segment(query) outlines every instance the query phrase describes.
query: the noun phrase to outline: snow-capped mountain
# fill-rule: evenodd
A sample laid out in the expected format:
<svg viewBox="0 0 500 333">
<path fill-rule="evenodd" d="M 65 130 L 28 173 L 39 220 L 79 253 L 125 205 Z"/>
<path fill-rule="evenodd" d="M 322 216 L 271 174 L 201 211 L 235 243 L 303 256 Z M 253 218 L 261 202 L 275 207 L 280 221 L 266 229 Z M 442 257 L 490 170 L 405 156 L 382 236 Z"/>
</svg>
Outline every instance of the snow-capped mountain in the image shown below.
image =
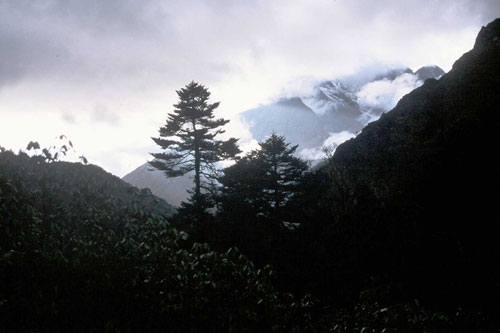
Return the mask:
<svg viewBox="0 0 500 333">
<path fill-rule="evenodd" d="M 369 73 L 361 72 L 355 75 L 318 83 L 313 88 L 311 93 L 299 96 L 280 98 L 275 102 L 240 113 L 240 120 L 247 125 L 254 139 L 260 141 L 273 132 L 286 137 L 287 141 L 299 145 L 298 155 L 309 160 L 318 160 L 323 156 L 322 147 L 334 148 L 343 142 L 355 136 L 368 123 L 379 118 L 381 114 L 393 108 L 401 97 L 423 84 L 424 80 L 431 78 L 437 79 L 444 74 L 443 70 L 435 65 L 421 68 L 415 72 L 408 68 L 399 68 Z M 192 174 L 169 179 L 160 171 L 154 170 L 146 163 L 125 176 L 123 180 L 140 188 L 149 188 L 153 194 L 165 199 L 168 203 L 177 206 L 189 196 L 187 190 L 193 187 Z"/>
<path fill-rule="evenodd" d="M 345 131 L 357 131 L 361 129 L 358 119 L 362 114 L 358 104 L 356 102 L 355 89 L 351 86 L 339 80 L 323 82 L 314 88 L 315 94 L 301 97 L 305 104 L 313 110 L 327 133 Z"/>
<path fill-rule="evenodd" d="M 421 68 L 415 72 L 408 68 L 398 68 L 368 75 L 359 74 L 343 78 L 321 82 L 314 86 L 312 94 L 284 99 L 280 99 L 274 103 L 243 112 L 240 116 L 240 120 L 248 126 L 254 139 L 260 141 L 273 132 L 286 137 L 291 143 L 299 145 L 298 154 L 302 157 L 314 160 L 320 157 L 322 148 L 326 146 L 334 147 L 357 134 L 366 124 L 379 118 L 381 114 L 388 111 L 394 107 L 401 97 L 423 84 L 424 80 L 431 78 L 437 79 L 444 74 L 443 70 L 435 65 Z"/>
</svg>

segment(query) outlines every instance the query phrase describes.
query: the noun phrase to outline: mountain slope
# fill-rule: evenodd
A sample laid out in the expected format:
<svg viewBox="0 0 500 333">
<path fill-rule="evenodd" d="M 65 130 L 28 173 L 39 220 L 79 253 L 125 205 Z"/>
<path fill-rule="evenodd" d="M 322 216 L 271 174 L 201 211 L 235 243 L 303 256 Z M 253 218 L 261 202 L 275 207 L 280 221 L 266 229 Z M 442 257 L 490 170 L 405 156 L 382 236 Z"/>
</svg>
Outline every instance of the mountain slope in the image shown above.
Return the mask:
<svg viewBox="0 0 500 333">
<path fill-rule="evenodd" d="M 188 174 L 180 177 L 172 178 L 167 178 L 163 172 L 155 169 L 147 163 L 145 163 L 122 178 L 122 180 L 141 189 L 150 189 L 153 194 L 165 200 L 170 204 L 176 207 L 180 206 L 181 202 L 185 201 L 189 197 L 189 193 L 186 191 L 193 188 L 193 174 Z"/>
<path fill-rule="evenodd" d="M 312 96 L 301 97 L 316 113 L 324 128 L 327 133 L 344 131 L 355 132 L 359 131 L 363 127 L 358 119 L 362 114 L 359 106 L 356 102 L 355 91 L 352 87 L 338 80 L 324 82 L 318 85 L 315 92 Z"/>
<path fill-rule="evenodd" d="M 414 73 L 410 68 L 398 68 L 387 70 L 378 70 L 377 74 L 368 75 L 361 72 L 353 76 L 334 80 L 321 82 L 314 87 L 312 94 L 277 100 L 277 102 L 246 111 L 240 115 L 240 119 L 248 125 L 254 139 L 261 140 L 273 131 L 284 136 L 294 144 L 299 144 L 299 156 L 301 150 L 315 148 L 319 151 L 330 136 L 336 133 L 346 131 L 354 134 L 359 132 L 367 123 L 377 119 L 380 115 L 394 107 L 396 102 L 405 94 L 422 84 L 428 78 L 438 78 L 444 74 L 443 70 L 436 66 L 421 67 Z"/>
<path fill-rule="evenodd" d="M 310 148 L 318 146 L 328 137 L 328 134 L 323 128 L 322 122 L 316 115 L 313 110 L 306 106 L 300 98 L 295 97 L 290 99 L 281 99 L 276 103 L 250 110 L 244 113 L 243 120 L 248 124 L 254 138 L 260 142 L 274 131 L 277 135 L 284 136 L 294 144 L 300 144 L 304 148 Z"/>
<path fill-rule="evenodd" d="M 437 79 L 438 79 L 446 73 L 443 70 L 437 66 L 424 66 L 415 72 L 416 76 L 417 75 L 420 80 L 424 81 L 430 78 Z"/>
<path fill-rule="evenodd" d="M 94 165 L 84 165 L 77 163 L 62 162 L 46 163 L 36 158 L 30 158 L 24 154 L 16 155 L 9 151 L 0 153 L 0 177 L 20 182 L 27 191 L 41 193 L 45 195 L 51 195 L 55 193 L 64 193 L 60 200 L 64 202 L 70 201 L 74 196 L 78 196 L 88 189 L 109 198 L 110 203 L 118 209 L 134 202 L 138 207 L 163 216 L 170 216 L 175 212 L 175 208 L 168 204 L 162 199 L 151 194 L 150 190 L 140 190 L 98 167 Z"/>
<path fill-rule="evenodd" d="M 393 110 L 381 116 L 379 120 L 367 125 L 358 136 L 339 146 L 329 165 L 335 175 L 337 191 L 351 194 L 344 202 L 342 224 L 338 229 L 346 232 L 356 230 L 350 244 L 360 250 L 359 265 L 370 268 L 373 275 L 391 273 L 402 283 L 409 285 L 438 302 L 473 303 L 479 306 L 500 305 L 499 275 L 496 269 L 500 263 L 500 247 L 497 237 L 499 228 L 493 216 L 497 214 L 497 198 L 491 191 L 500 187 L 496 153 L 498 149 L 500 120 L 500 18 L 481 30 L 471 51 L 465 54 L 453 65 L 453 69 L 438 80 L 428 79 L 424 85 L 402 98 Z"/>
</svg>

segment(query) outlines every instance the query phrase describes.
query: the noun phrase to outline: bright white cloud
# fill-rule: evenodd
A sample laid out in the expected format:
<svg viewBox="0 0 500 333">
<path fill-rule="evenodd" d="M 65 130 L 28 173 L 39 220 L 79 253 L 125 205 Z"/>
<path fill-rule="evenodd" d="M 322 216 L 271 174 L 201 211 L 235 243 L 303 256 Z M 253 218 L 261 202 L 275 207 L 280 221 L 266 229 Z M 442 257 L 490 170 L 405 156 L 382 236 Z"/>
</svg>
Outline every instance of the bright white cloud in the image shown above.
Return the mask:
<svg viewBox="0 0 500 333">
<path fill-rule="evenodd" d="M 405 73 L 392 80 L 384 79 L 371 82 L 363 86 L 357 94 L 357 101 L 362 106 L 367 106 L 379 108 L 385 111 L 392 109 L 402 97 L 421 85 L 423 82 L 419 80 L 415 74 Z"/>
<path fill-rule="evenodd" d="M 330 133 L 329 137 L 325 140 L 321 147 L 313 148 L 307 148 L 303 149 L 298 152 L 299 157 L 309 160 L 314 161 L 318 161 L 326 158 L 325 149 L 329 151 L 329 153 L 333 153 L 339 145 L 350 139 L 355 137 L 356 134 L 346 131 L 342 131 L 335 133 Z"/>
</svg>

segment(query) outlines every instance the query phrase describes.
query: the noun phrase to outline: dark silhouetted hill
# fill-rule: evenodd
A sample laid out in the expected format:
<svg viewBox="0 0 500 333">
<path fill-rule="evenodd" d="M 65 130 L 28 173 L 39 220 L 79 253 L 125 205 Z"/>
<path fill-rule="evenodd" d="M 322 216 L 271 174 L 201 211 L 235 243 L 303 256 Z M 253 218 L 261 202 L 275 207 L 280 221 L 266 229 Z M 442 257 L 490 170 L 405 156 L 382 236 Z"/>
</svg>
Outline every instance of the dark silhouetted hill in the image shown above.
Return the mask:
<svg viewBox="0 0 500 333">
<path fill-rule="evenodd" d="M 341 246 L 346 255 L 355 253 L 351 268 L 366 275 L 388 275 L 416 294 L 425 295 L 436 302 L 474 304 L 481 307 L 493 304 L 497 307 L 500 301 L 500 252 L 497 191 L 500 187 L 497 157 L 500 122 L 500 18 L 481 29 L 473 48 L 454 63 L 451 71 L 437 80 L 428 78 L 423 85 L 401 99 L 394 109 L 366 126 L 358 136 L 339 146 L 328 167 L 333 176 L 337 197 L 336 206 L 338 219 L 335 232 L 351 235 Z"/>
<path fill-rule="evenodd" d="M 146 209 L 151 212 L 168 217 L 175 213 L 175 208 L 168 204 L 162 199 L 155 196 L 147 189 L 139 190 L 95 165 L 84 165 L 77 163 L 62 162 L 46 163 L 38 158 L 31 158 L 24 154 L 16 155 L 9 151 L 0 153 L 0 176 L 20 183 L 27 191 L 51 194 L 58 194 L 63 202 L 82 192 L 83 188 L 98 192 L 102 195 L 109 198 L 110 203 L 118 209 L 132 203 L 136 204 L 139 208 Z"/>
</svg>

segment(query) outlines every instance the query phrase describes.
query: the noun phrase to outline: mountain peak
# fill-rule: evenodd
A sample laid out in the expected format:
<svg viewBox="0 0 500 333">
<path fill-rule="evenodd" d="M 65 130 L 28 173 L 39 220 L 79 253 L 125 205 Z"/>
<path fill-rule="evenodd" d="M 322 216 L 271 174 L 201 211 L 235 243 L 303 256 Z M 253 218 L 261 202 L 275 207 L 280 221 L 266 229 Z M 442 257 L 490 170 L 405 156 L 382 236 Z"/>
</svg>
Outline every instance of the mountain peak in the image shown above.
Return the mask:
<svg viewBox="0 0 500 333">
<path fill-rule="evenodd" d="M 493 49 L 500 49 L 500 18 L 497 19 L 488 24 L 486 27 L 482 27 L 475 41 L 474 50 L 480 52 L 484 52 Z"/>
<path fill-rule="evenodd" d="M 444 70 L 443 70 L 438 66 L 434 65 L 430 65 L 428 66 L 424 66 L 417 70 L 415 73 L 417 75 L 418 79 L 424 81 L 430 78 L 431 78 L 435 79 L 440 77 L 445 74 Z"/>
</svg>

